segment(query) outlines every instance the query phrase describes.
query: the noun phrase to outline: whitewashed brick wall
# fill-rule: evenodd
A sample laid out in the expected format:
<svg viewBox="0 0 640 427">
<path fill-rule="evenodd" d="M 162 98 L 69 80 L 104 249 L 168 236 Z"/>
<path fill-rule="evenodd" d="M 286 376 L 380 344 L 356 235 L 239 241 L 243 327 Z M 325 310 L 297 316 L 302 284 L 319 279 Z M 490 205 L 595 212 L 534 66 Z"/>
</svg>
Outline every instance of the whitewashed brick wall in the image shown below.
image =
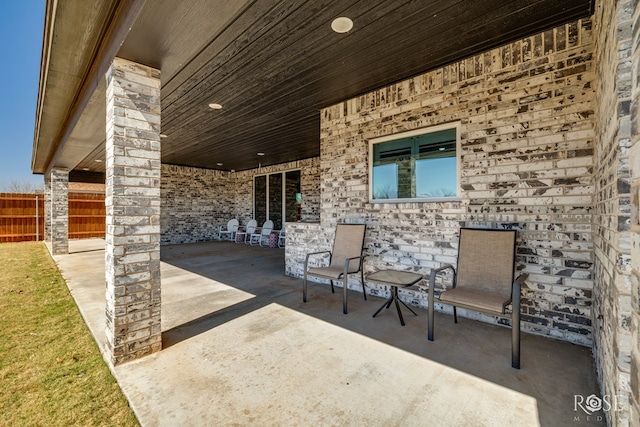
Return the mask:
<svg viewBox="0 0 640 427">
<path fill-rule="evenodd" d="M 205 169 L 163 164 L 161 179 L 161 244 L 175 244 L 190 243 L 213 240 L 217 238 L 220 225 L 226 225 L 227 221 L 236 216 L 235 203 L 235 182 L 228 172 Z"/>
<path fill-rule="evenodd" d="M 632 85 L 632 29 L 634 8 L 630 0 L 601 2 L 594 17 L 595 53 L 597 59 L 596 78 L 596 133 L 598 142 L 595 153 L 595 168 L 596 182 L 594 209 L 595 291 L 593 301 L 594 333 L 595 337 L 594 350 L 603 395 L 617 395 L 622 410 L 607 412 L 609 424 L 617 426 L 628 426 L 630 421 L 631 319 L 631 289 L 633 280 L 631 258 L 632 237 L 630 220 L 631 214 L 629 149 L 632 141 L 630 106 Z"/>
<path fill-rule="evenodd" d="M 631 303 L 630 308 L 631 326 L 630 395 L 630 425 L 640 425 L 640 118 L 639 114 L 640 110 L 640 3 L 634 1 L 632 36 L 633 44 L 631 77 L 632 81 L 631 125 L 632 145 L 630 151 L 630 168 L 632 173 L 631 190 L 631 199 L 632 261 L 631 292 Z"/>
<path fill-rule="evenodd" d="M 327 108 L 321 112 L 321 230 L 326 238 L 294 238 L 301 244 L 312 242 L 298 252 L 324 248 L 336 223 L 364 220 L 368 227 L 366 242 L 367 272 L 388 267 L 425 273 L 444 262 L 455 262 L 458 228 L 464 224 L 518 229 L 518 269 L 531 273 L 523 304 L 524 330 L 588 346 L 592 344 L 593 244 L 592 226 L 594 126 L 594 71 L 591 20 L 583 20 L 553 29 Z M 368 203 L 368 144 L 370 139 L 453 121 L 461 121 L 462 156 L 462 195 L 460 201 L 441 203 Z M 287 250 L 287 273 L 301 276 L 300 255 Z M 404 297 L 423 306 L 427 303 L 425 292 L 414 292 Z"/>
<path fill-rule="evenodd" d="M 253 179 L 255 175 L 297 169 L 301 169 L 301 191 L 303 195 L 302 214 L 303 221 L 319 221 L 319 158 L 312 158 L 278 165 L 238 172 L 230 172 L 163 164 L 162 169 L 161 194 L 161 244 L 177 244 L 210 241 L 218 238 L 219 226 L 225 225 L 230 218 L 238 218 L 242 225 L 253 218 Z"/>
</svg>

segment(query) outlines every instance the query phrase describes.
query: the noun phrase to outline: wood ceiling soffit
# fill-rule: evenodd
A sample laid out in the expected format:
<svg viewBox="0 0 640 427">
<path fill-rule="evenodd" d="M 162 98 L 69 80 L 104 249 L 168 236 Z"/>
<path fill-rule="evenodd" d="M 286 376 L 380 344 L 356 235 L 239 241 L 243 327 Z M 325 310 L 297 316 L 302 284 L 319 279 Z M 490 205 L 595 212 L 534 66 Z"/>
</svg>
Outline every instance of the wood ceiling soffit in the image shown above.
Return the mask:
<svg viewBox="0 0 640 427">
<path fill-rule="evenodd" d="M 120 0 L 112 18 L 108 22 L 103 30 L 104 36 L 100 38 L 101 42 L 95 53 L 95 60 L 91 61 L 91 67 L 88 69 L 79 92 L 72 106 L 68 117 L 62 129 L 55 152 L 47 161 L 49 169 L 55 166 L 56 159 L 60 156 L 65 143 L 73 130 L 100 81 L 104 76 L 135 20 L 144 5 L 145 0 Z"/>
</svg>

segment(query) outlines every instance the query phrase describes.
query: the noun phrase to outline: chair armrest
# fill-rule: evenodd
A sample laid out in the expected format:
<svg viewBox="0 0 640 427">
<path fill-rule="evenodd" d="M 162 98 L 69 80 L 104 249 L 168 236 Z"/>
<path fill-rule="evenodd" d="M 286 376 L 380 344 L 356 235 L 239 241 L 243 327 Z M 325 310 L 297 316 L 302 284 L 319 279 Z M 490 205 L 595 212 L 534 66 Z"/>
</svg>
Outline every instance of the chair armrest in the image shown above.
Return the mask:
<svg viewBox="0 0 640 427">
<path fill-rule="evenodd" d="M 447 264 L 438 268 L 432 269 L 430 273 L 429 286 L 428 293 L 429 291 L 429 299 L 433 302 L 434 295 L 435 281 L 437 274 L 447 269 L 451 269 L 454 275 L 453 286 L 454 288 L 456 283 L 455 279 L 456 275 L 455 269 L 452 264 Z"/>
<path fill-rule="evenodd" d="M 304 271 L 307 271 L 308 262 L 310 257 L 316 255 L 328 253 L 331 254 L 331 251 L 325 250 L 326 251 L 321 251 L 312 253 L 308 253 L 306 256 L 304 266 Z"/>
<path fill-rule="evenodd" d="M 365 256 L 363 255 L 358 256 L 345 259 L 345 272 L 348 271 L 348 268 L 351 260 L 360 259 L 360 263 L 358 271 L 360 271 L 362 268 L 363 261 Z"/>
<path fill-rule="evenodd" d="M 516 300 L 517 298 L 519 301 L 521 294 L 521 290 L 523 286 L 527 288 L 528 288 L 525 281 L 527 280 L 529 274 L 528 273 L 524 273 L 517 277 L 513 284 L 512 289 L 512 302 Z"/>
<path fill-rule="evenodd" d="M 450 264 L 446 264 L 441 267 L 434 269 L 431 270 L 431 275 L 437 274 L 438 273 L 444 270 L 449 269 L 451 269 L 455 274 L 455 268 Z"/>
</svg>

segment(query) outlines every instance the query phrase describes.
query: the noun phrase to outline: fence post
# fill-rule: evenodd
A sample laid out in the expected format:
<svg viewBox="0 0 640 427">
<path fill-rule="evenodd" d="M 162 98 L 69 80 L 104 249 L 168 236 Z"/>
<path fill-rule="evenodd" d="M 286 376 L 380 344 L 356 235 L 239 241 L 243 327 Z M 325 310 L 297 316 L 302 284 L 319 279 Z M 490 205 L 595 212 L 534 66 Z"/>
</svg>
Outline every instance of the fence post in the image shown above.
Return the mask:
<svg viewBox="0 0 640 427">
<path fill-rule="evenodd" d="M 35 198 L 36 214 L 36 242 L 39 241 L 39 197 L 37 194 Z"/>
</svg>

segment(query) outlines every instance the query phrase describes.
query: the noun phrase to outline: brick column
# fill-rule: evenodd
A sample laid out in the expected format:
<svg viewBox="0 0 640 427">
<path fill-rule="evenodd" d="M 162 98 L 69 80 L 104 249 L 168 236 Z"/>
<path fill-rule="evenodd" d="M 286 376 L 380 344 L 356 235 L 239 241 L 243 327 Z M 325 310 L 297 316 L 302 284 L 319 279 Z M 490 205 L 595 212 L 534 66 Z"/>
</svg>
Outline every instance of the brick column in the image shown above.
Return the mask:
<svg viewBox="0 0 640 427">
<path fill-rule="evenodd" d="M 45 175 L 44 194 L 44 233 L 43 240 L 46 242 L 51 242 L 51 181 L 49 177 Z"/>
<path fill-rule="evenodd" d="M 630 315 L 631 333 L 630 388 L 631 392 L 629 400 L 630 412 L 630 425 L 640 425 L 640 202 L 638 198 L 640 194 L 640 51 L 640 6 L 639 2 L 632 2 L 635 6 L 632 19 L 633 49 L 631 53 L 632 67 L 631 79 L 632 83 L 631 104 L 631 145 L 629 151 L 629 160 L 631 175 L 631 199 L 632 203 L 631 218 L 632 241 L 631 264 L 632 268 L 631 283 L 631 311 Z"/>
<path fill-rule="evenodd" d="M 50 228 L 49 232 L 51 240 L 51 250 L 53 255 L 68 254 L 68 224 L 69 220 L 68 211 L 68 179 L 69 173 L 67 169 L 53 168 L 50 173 L 50 184 L 49 188 L 50 192 Z"/>
<path fill-rule="evenodd" d="M 106 126 L 107 130 L 106 149 L 106 282 L 107 286 L 106 333 L 112 363 L 116 365 L 161 350 L 160 222 L 160 71 L 122 59 L 116 58 L 106 75 L 107 93 Z"/>
</svg>

